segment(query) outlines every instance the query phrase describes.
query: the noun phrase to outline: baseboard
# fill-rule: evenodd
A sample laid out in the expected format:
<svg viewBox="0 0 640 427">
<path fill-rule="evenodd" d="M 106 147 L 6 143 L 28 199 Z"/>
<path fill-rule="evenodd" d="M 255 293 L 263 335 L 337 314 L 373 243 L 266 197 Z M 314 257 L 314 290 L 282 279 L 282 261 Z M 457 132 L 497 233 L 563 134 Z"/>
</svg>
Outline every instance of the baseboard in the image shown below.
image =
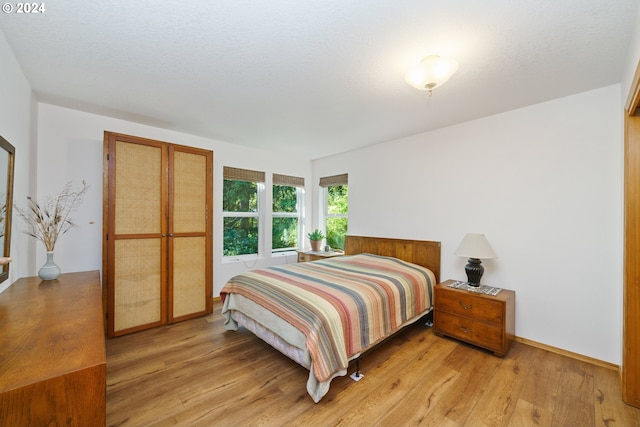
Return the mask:
<svg viewBox="0 0 640 427">
<path fill-rule="evenodd" d="M 562 349 L 527 339 L 515 336 L 515 341 L 534 347 L 538 348 L 585 362 L 598 366 L 617 371 L 620 372 L 620 366 L 612 363 L 593 358 L 580 354 L 572 352 Z"/>
</svg>

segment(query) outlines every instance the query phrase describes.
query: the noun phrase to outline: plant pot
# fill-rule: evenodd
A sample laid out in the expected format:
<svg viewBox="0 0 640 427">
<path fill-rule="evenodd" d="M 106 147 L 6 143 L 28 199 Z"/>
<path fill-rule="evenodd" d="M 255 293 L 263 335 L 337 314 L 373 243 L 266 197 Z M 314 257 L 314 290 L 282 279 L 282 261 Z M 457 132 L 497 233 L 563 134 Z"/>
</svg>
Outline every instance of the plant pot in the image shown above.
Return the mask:
<svg viewBox="0 0 640 427">
<path fill-rule="evenodd" d="M 47 256 L 46 263 L 39 269 L 38 275 L 41 279 L 46 281 L 49 280 L 56 280 L 61 273 L 61 269 L 54 263 L 53 258 L 54 252 L 46 252 Z"/>
<path fill-rule="evenodd" d="M 310 240 L 312 251 L 318 252 L 321 251 L 322 241 L 323 240 Z"/>
</svg>

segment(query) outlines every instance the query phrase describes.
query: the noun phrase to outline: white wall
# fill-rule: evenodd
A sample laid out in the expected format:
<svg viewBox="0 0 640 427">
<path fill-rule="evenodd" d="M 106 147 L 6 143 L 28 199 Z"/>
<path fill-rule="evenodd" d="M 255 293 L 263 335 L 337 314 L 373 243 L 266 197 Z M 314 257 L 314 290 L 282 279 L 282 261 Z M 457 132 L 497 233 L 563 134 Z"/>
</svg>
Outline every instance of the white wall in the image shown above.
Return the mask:
<svg viewBox="0 0 640 427">
<path fill-rule="evenodd" d="M 0 29 L 0 94 L 0 134 L 15 147 L 14 200 L 27 194 L 30 188 L 34 188 L 35 184 L 34 152 L 32 148 L 35 144 L 35 126 L 36 118 L 35 107 L 36 103 L 32 96 L 31 88 L 6 40 L 4 34 Z M 0 284 L 0 293 L 12 283 L 20 277 L 24 276 L 33 254 L 34 246 L 25 241 L 20 220 L 14 212 L 11 230 L 12 238 L 10 252 L 13 261 L 10 265 L 9 272 L 9 279 Z"/>
<path fill-rule="evenodd" d="M 483 283 L 516 290 L 516 334 L 521 337 L 617 364 L 621 362 L 622 236 L 622 152 L 620 84 L 604 88 L 319 160 L 313 162 L 313 177 L 345 172 L 349 173 L 349 234 L 442 241 L 442 279 L 465 279 L 465 261 L 452 253 L 467 232 L 485 233 L 500 258 L 485 261 Z"/>
<path fill-rule="evenodd" d="M 631 85 L 636 69 L 638 68 L 640 56 L 640 8 L 637 9 L 634 29 L 628 50 L 627 59 L 622 77 L 622 100 L 624 104 L 626 104 Z"/>
<path fill-rule="evenodd" d="M 295 261 L 295 256 L 263 259 L 250 263 L 222 263 L 222 201 L 223 165 L 265 171 L 270 181 L 271 173 L 277 173 L 305 177 L 306 185 L 310 189 L 310 161 L 292 156 L 247 148 L 219 141 L 194 136 L 107 117 L 40 103 L 38 113 L 38 143 L 37 147 L 38 169 L 37 187 L 39 197 L 55 194 L 70 180 L 78 186 L 84 179 L 92 186 L 84 202 L 73 217 L 80 228 L 69 231 L 60 239 L 55 251 L 55 260 L 64 272 L 101 269 L 102 221 L 102 172 L 103 134 L 104 130 L 206 149 L 214 150 L 214 295 L 218 295 L 221 288 L 231 276 L 253 267 L 259 267 L 271 264 Z M 43 246 L 38 244 L 38 268 L 45 262 L 45 256 Z M 307 197 L 307 211 L 311 210 L 311 199 Z M 37 269 L 30 271 L 31 275 L 37 274 Z"/>
</svg>

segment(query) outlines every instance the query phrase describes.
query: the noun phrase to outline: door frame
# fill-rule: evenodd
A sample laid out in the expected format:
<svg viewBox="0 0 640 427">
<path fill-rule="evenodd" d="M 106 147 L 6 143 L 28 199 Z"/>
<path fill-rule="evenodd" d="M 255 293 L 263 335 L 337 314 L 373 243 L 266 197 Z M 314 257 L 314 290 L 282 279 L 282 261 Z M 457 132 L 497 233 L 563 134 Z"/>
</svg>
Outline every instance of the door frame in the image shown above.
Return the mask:
<svg viewBox="0 0 640 427">
<path fill-rule="evenodd" d="M 621 378 L 622 398 L 626 403 L 636 407 L 640 407 L 640 255 L 640 113 L 639 109 L 640 97 L 640 63 L 636 68 L 624 109 L 624 268 L 623 291 L 623 342 L 622 363 L 620 373 Z"/>
</svg>

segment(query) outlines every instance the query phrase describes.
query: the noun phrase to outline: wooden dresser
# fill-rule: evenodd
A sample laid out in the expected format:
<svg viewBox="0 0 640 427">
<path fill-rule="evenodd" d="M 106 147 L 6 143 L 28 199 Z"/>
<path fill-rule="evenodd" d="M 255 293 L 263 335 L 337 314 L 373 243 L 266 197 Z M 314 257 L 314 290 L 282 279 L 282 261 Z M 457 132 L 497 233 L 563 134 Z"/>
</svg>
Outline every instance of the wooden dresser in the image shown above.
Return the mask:
<svg viewBox="0 0 640 427">
<path fill-rule="evenodd" d="M 452 337 L 489 350 L 499 356 L 505 356 L 508 352 L 514 338 L 515 330 L 515 291 L 503 289 L 495 296 L 491 296 L 453 288 L 446 286 L 453 281 L 450 280 L 436 285 L 434 316 L 434 331 L 436 335 Z"/>
<path fill-rule="evenodd" d="M 98 271 L 62 274 L 56 281 L 42 281 L 37 277 L 21 278 L 0 294 L 0 424 L 10 426 L 104 426 L 106 422 L 106 359 L 100 276 Z"/>
</svg>

